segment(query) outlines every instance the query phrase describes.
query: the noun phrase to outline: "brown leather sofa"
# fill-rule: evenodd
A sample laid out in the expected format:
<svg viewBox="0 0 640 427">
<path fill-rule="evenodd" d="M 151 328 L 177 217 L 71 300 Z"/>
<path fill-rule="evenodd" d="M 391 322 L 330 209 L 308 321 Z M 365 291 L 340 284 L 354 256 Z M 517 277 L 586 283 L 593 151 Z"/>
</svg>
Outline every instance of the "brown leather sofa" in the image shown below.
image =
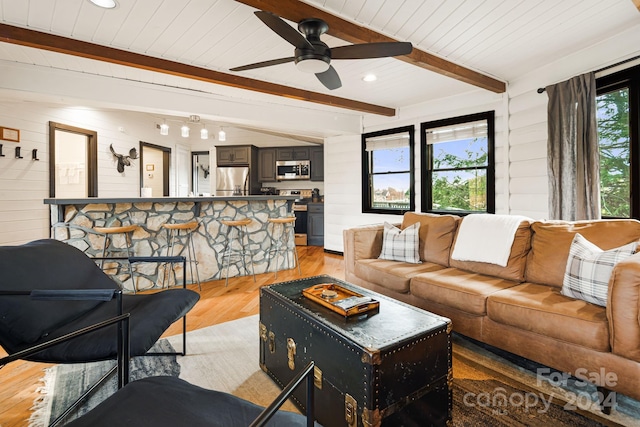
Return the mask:
<svg viewBox="0 0 640 427">
<path fill-rule="evenodd" d="M 506 266 L 477 262 L 452 260 L 450 255 L 463 217 L 420 213 L 405 213 L 401 229 L 420 221 L 420 264 L 378 259 L 383 243 L 383 225 L 368 225 L 344 230 L 345 277 L 347 281 L 452 319 L 454 331 L 488 344 L 589 381 L 599 386 L 639 399 L 640 357 L 640 252 L 616 264 L 609 285 L 608 303 L 605 307 L 562 295 L 560 291 L 573 236 L 578 232 L 605 251 L 640 239 L 640 222 L 635 220 L 609 220 L 570 222 L 558 221 L 522 221 L 517 229 Z M 478 251 L 483 249 L 483 243 L 478 241 Z"/>
</svg>

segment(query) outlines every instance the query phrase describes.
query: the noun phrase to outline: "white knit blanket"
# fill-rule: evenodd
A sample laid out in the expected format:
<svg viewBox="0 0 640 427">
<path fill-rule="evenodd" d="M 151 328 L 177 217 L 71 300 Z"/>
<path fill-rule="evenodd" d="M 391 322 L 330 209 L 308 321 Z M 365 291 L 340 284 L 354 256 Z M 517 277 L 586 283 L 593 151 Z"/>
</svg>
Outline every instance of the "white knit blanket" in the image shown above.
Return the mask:
<svg viewBox="0 0 640 427">
<path fill-rule="evenodd" d="M 511 215 L 477 214 L 471 214 L 464 217 L 459 228 L 454 248 L 451 256 L 453 260 L 482 262 L 506 266 L 509 258 L 516 231 L 521 222 L 530 219 L 523 216 Z"/>
</svg>

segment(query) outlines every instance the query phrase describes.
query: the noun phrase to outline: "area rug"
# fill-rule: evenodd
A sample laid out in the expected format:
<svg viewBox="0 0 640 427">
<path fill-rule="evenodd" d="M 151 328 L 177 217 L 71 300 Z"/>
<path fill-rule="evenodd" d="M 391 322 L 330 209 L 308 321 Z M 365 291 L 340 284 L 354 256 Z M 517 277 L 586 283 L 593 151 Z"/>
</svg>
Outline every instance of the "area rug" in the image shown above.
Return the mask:
<svg viewBox="0 0 640 427">
<path fill-rule="evenodd" d="M 554 390 L 545 386 L 543 381 L 538 381 L 524 369 L 456 336 L 454 340 L 453 426 L 598 426 L 603 425 L 640 426 L 640 410 L 634 407 L 635 401 L 623 402 L 625 409 L 618 407 L 610 416 L 602 415 L 592 403 L 586 404 L 582 395 L 578 410 L 564 410 L 569 390 Z M 187 338 L 187 355 L 175 357 L 151 357 L 135 358 L 132 368 L 132 378 L 154 375 L 175 375 L 202 387 L 228 392 L 263 406 L 267 406 L 281 390 L 258 366 L 258 316 L 253 316 L 190 332 Z M 49 369 L 45 376 L 46 382 L 38 410 L 31 419 L 30 426 L 39 427 L 55 416 L 64 400 L 101 371 L 109 367 L 94 363 L 79 365 L 59 365 Z M 183 338 L 179 335 L 161 340 L 158 344 L 163 351 L 181 348 Z M 83 412 L 115 390 L 115 380 L 82 408 Z M 297 411 L 296 407 L 288 401 L 283 409 Z"/>
</svg>

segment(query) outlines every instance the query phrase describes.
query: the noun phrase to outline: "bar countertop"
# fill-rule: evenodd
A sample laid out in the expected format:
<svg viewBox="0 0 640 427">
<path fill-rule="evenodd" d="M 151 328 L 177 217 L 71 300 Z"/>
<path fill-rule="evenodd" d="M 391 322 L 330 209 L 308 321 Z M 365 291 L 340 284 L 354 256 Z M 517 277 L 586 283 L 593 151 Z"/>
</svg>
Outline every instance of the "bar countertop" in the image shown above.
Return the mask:
<svg viewBox="0 0 640 427">
<path fill-rule="evenodd" d="M 299 196 L 260 195 L 259 195 L 248 195 L 244 196 L 239 196 L 185 197 L 151 197 L 147 198 L 139 197 L 107 198 L 97 197 L 71 199 L 53 198 L 44 199 L 44 204 L 55 205 L 71 205 L 92 204 L 103 203 L 107 204 L 130 203 L 163 203 L 194 202 L 241 201 L 258 201 L 281 200 L 287 200 L 291 201 L 296 200 Z"/>
<path fill-rule="evenodd" d="M 292 216 L 292 205 L 299 195 L 250 195 L 245 196 L 201 197 L 120 197 L 56 198 L 43 199 L 50 212 L 51 237 L 69 243 L 92 257 L 110 256 L 128 245 L 137 257 L 152 257 L 188 253 L 190 260 L 197 260 L 197 264 L 190 263 L 197 275 L 189 268 L 190 281 L 212 281 L 235 276 L 273 271 L 293 265 L 293 251 L 289 251 L 286 256 L 272 257 L 273 242 L 279 242 L 284 232 L 284 226 L 278 228 L 269 219 Z M 115 281 L 128 291 L 156 288 L 169 285 L 171 275 L 167 274 L 163 263 L 144 263 L 136 266 L 133 281 L 130 274 L 117 262 L 112 262 L 106 270 Z M 106 237 L 96 230 L 100 227 L 130 225 L 138 226 L 128 235 L 113 235 L 109 244 Z M 250 268 L 246 267 L 246 256 L 229 256 L 230 239 L 236 239 L 242 235 L 242 246 L 247 248 Z M 222 223 L 223 219 L 249 219 L 250 223 L 238 234 Z M 191 229 L 172 233 L 165 224 L 197 224 Z M 285 243 L 293 250 L 294 235 Z"/>
</svg>

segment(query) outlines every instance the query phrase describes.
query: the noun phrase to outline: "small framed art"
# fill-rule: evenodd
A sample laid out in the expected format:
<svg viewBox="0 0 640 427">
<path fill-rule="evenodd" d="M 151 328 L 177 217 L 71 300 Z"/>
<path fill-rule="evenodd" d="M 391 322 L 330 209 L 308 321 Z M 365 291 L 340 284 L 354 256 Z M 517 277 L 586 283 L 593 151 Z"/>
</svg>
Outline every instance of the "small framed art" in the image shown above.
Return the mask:
<svg viewBox="0 0 640 427">
<path fill-rule="evenodd" d="M 0 127 L 0 139 L 10 141 L 16 142 L 20 142 L 20 131 L 19 129 L 15 129 L 3 127 Z"/>
</svg>

